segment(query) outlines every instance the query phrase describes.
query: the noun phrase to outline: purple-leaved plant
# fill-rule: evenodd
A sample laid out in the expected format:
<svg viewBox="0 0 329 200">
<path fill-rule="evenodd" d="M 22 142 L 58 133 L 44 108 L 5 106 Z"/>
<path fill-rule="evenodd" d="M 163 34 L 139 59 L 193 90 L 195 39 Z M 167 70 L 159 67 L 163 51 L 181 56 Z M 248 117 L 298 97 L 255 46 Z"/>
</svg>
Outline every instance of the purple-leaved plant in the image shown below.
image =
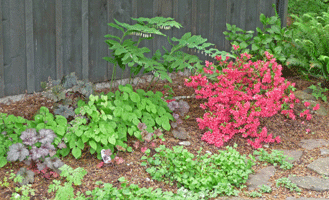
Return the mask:
<svg viewBox="0 0 329 200">
<path fill-rule="evenodd" d="M 47 167 L 55 171 L 56 172 L 60 172 L 59 169 L 64 164 L 59 158 L 53 157 L 56 153 L 56 148 L 51 144 L 56 136 L 52 129 L 42 129 L 37 133 L 35 129 L 28 129 L 22 132 L 20 138 L 22 139 L 22 143 L 16 143 L 10 146 L 7 155 L 7 161 L 25 161 L 26 164 L 31 166 L 31 168 L 37 167 L 37 171 L 41 171 Z M 58 146 L 58 148 L 66 146 L 64 145 Z"/>
<path fill-rule="evenodd" d="M 175 122 L 171 122 L 171 126 L 174 128 L 176 128 L 178 125 L 183 123 L 183 122 L 180 117 L 182 117 L 188 112 L 190 107 L 186 101 L 180 100 L 179 102 L 175 101 L 172 101 L 168 103 L 168 108 L 173 111 L 173 116 L 176 121 Z"/>
</svg>

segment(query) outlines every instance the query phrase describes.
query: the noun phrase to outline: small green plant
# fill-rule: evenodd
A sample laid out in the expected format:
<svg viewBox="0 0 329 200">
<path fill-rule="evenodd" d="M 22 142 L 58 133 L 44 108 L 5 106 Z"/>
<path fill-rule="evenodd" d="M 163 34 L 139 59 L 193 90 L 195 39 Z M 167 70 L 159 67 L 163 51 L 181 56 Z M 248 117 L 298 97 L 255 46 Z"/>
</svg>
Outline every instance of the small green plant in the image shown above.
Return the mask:
<svg viewBox="0 0 329 200">
<path fill-rule="evenodd" d="M 262 187 L 260 189 L 261 192 L 266 193 L 271 193 L 272 191 L 271 187 L 266 185 L 262 185 Z"/>
<path fill-rule="evenodd" d="M 92 195 L 93 199 L 100 200 L 106 200 L 111 199 L 124 200 L 128 199 L 141 200 L 155 200 L 153 199 L 162 200 L 174 199 L 177 200 L 191 200 L 208 199 L 208 197 L 216 197 L 212 194 L 210 194 L 208 190 L 202 191 L 197 193 L 188 190 L 183 187 L 179 188 L 176 194 L 170 191 L 163 191 L 159 188 L 153 190 L 153 187 L 147 188 L 139 188 L 138 185 L 133 184 L 127 185 L 128 181 L 123 177 L 122 177 L 117 180 L 121 182 L 121 190 L 108 183 L 104 183 L 100 181 L 96 182 L 97 186 L 103 184 L 103 188 L 97 187 L 92 191 L 87 191 L 86 194 L 88 195 Z"/>
<path fill-rule="evenodd" d="M 126 149 L 127 133 L 132 136 L 142 140 L 142 131 L 137 127 L 141 123 L 145 123 L 147 133 L 154 133 L 155 130 L 162 129 L 169 131 L 171 127 L 169 121 L 174 119 L 166 102 L 161 99 L 162 93 L 157 91 L 155 94 L 151 91 L 146 92 L 143 90 L 139 89 L 134 92 L 132 86 L 128 84 L 125 86 L 120 85 L 118 90 L 114 93 L 110 92 L 105 96 L 103 92 L 98 96 L 90 95 L 88 104 L 83 101 L 78 101 L 78 107 L 75 111 L 76 114 L 86 115 L 91 122 L 87 125 L 87 118 L 78 117 L 73 120 L 69 129 L 64 135 L 65 142 L 72 151 L 73 156 L 78 159 L 81 155 L 81 151 L 84 149 L 85 142 L 89 145 L 91 154 L 97 152 L 98 159 L 102 159 L 101 154 L 101 149 L 110 149 L 113 153 L 115 148 Z M 111 154 L 111 159 L 115 158 L 115 154 Z"/>
<path fill-rule="evenodd" d="M 189 119 L 190 117 L 191 116 L 187 115 L 186 114 L 185 119 Z"/>
<path fill-rule="evenodd" d="M 326 95 L 322 94 L 322 92 L 325 92 L 329 90 L 326 88 L 322 89 L 324 88 L 321 88 L 321 83 L 318 83 L 318 87 L 314 85 L 312 85 L 309 87 L 308 88 L 312 89 L 312 94 L 318 101 L 319 96 L 324 102 L 327 102 L 327 98 Z"/>
<path fill-rule="evenodd" d="M 254 198 L 257 197 L 262 197 L 262 194 L 256 191 L 252 191 L 250 194 L 249 192 L 249 196 Z"/>
<path fill-rule="evenodd" d="M 262 148 L 260 148 L 253 152 L 254 155 L 260 155 L 259 160 L 260 161 L 265 161 L 270 163 L 274 165 L 275 166 L 278 164 L 280 164 L 280 168 L 285 169 L 291 169 L 293 166 L 294 165 L 290 163 L 286 161 L 285 162 L 286 155 L 283 155 L 283 151 L 273 150 L 271 154 L 270 154 Z M 291 157 L 287 159 L 290 160 L 294 160 Z"/>
<path fill-rule="evenodd" d="M 238 191 L 233 188 L 233 186 L 242 188 L 246 186 L 242 185 L 247 181 L 249 174 L 253 172 L 251 168 L 254 164 L 252 160 L 248 160 L 245 155 L 241 156 L 236 150 L 231 147 L 227 147 L 227 151 L 219 151 L 219 154 L 210 155 L 209 152 L 200 157 L 200 155 L 202 148 L 198 151 L 198 155 L 196 157 L 181 146 L 174 146 L 172 150 L 167 148 L 163 145 L 160 145 L 160 147 L 155 149 L 157 153 L 151 157 L 147 157 L 151 154 L 149 149 L 145 151 L 146 156 L 144 156 L 140 159 L 148 161 L 141 164 L 143 166 L 150 165 L 146 170 L 152 177 L 152 179 L 160 181 L 165 181 L 169 183 L 176 181 L 178 187 L 183 186 L 191 191 L 196 192 L 207 190 L 213 190 L 213 194 L 217 195 L 222 194 L 230 196 L 231 195 L 237 195 Z M 254 159 L 250 154 L 252 159 Z"/>
<path fill-rule="evenodd" d="M 172 88 L 171 86 L 170 88 L 170 86 L 166 84 L 165 86 L 164 84 L 165 91 L 163 92 L 164 96 L 167 91 L 168 95 L 168 96 L 165 97 L 166 100 L 170 100 L 173 99 L 174 92 Z"/>
<path fill-rule="evenodd" d="M 35 189 L 30 188 L 33 186 L 30 184 L 22 184 L 22 182 L 26 181 L 26 177 L 23 176 L 27 176 L 26 175 L 34 172 L 30 171 L 24 171 L 25 168 L 21 168 L 21 169 L 16 175 L 13 173 L 11 173 L 11 175 L 10 179 L 13 179 L 14 177 L 14 181 L 15 183 L 19 182 L 21 185 L 21 187 L 15 187 L 15 192 L 12 193 L 11 200 L 29 200 L 30 198 L 30 196 L 34 196 L 35 194 Z"/>
<path fill-rule="evenodd" d="M 82 200 L 86 199 L 84 195 L 78 191 L 75 198 L 74 189 L 72 186 L 72 182 L 75 185 L 81 185 L 81 181 L 83 178 L 87 173 L 87 171 L 82 168 L 78 167 L 80 168 L 73 169 L 69 166 L 68 165 L 64 165 L 59 169 L 63 172 L 60 175 L 66 178 L 67 182 L 65 182 L 63 186 L 59 184 L 61 183 L 61 182 L 57 180 L 53 180 L 54 184 L 50 184 L 49 186 L 48 193 L 54 192 L 57 191 L 54 200 L 66 200 L 77 199 Z"/>
<path fill-rule="evenodd" d="M 277 179 L 276 182 L 276 186 L 279 187 L 281 185 L 289 189 L 290 189 L 290 191 L 302 192 L 301 191 L 301 189 L 297 187 L 297 185 L 291 182 L 288 178 L 284 177 L 284 178 Z"/>
</svg>

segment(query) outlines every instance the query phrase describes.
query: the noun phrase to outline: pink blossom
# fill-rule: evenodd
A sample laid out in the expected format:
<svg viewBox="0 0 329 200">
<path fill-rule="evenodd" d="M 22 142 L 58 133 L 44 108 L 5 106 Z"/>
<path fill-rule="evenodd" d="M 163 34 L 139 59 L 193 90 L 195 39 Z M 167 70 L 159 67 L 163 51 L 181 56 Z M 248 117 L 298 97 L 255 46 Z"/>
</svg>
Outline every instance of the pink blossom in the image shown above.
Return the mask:
<svg viewBox="0 0 329 200">
<path fill-rule="evenodd" d="M 305 102 L 304 105 L 306 107 L 307 107 L 311 104 L 309 102 Z"/>
<path fill-rule="evenodd" d="M 319 103 L 318 105 L 317 103 L 316 106 L 312 109 L 315 111 L 319 109 L 320 107 Z"/>
<path fill-rule="evenodd" d="M 149 148 L 145 147 L 142 147 L 141 150 L 142 153 L 146 153 L 144 152 Z"/>
<path fill-rule="evenodd" d="M 156 145 L 153 141 L 151 144 L 152 147 L 155 147 Z"/>
<path fill-rule="evenodd" d="M 304 121 L 302 121 L 301 124 L 304 124 Z"/>
<path fill-rule="evenodd" d="M 234 50 L 238 50 L 240 48 L 239 45 L 233 45 Z"/>
<path fill-rule="evenodd" d="M 310 133 L 310 129 L 306 129 L 307 134 L 309 131 Z"/>
</svg>

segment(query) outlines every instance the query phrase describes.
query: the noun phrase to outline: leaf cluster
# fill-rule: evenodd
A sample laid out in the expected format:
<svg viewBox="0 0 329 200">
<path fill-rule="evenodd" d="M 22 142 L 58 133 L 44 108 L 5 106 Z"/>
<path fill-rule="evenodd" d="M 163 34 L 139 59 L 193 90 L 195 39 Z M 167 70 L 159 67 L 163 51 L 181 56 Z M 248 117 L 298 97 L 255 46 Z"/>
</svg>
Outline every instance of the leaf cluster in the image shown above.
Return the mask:
<svg viewBox="0 0 329 200">
<path fill-rule="evenodd" d="M 102 93 L 98 96 L 91 95 L 87 104 L 83 101 L 78 101 L 78 107 L 75 111 L 76 114 L 86 115 L 90 121 L 88 125 L 86 118 L 77 117 L 71 122 L 71 126 L 65 136 L 65 140 L 71 150 L 72 148 L 72 153 L 75 158 L 79 158 L 86 142 L 89 145 L 91 154 L 97 152 L 98 159 L 102 159 L 101 154 L 101 149 L 109 149 L 114 153 L 114 149 L 117 145 L 126 149 L 127 133 L 130 135 L 142 140 L 141 130 L 137 127 L 139 123 L 143 123 L 147 126 L 146 131 L 152 133 L 157 129 L 171 130 L 169 120 L 173 120 L 173 118 L 166 102 L 161 99 L 163 93 L 159 92 L 154 93 L 151 91 L 146 92 L 143 90 L 139 89 L 134 92 L 132 86 L 128 84 L 125 86 L 120 85 L 118 90 L 114 93 L 110 92 L 105 95 Z M 115 154 L 112 154 L 111 158 L 115 158 Z"/>
<path fill-rule="evenodd" d="M 6 155 L 9 150 L 9 147 L 13 144 L 17 143 L 21 143 L 22 141 L 20 137 L 22 131 L 26 130 L 27 126 L 26 124 L 28 120 L 24 119 L 24 118 L 19 116 L 17 117 L 13 115 L 8 115 L 5 113 L 0 113 L 0 164 L 0 168 L 1 168 L 7 164 L 7 162 Z"/>
<path fill-rule="evenodd" d="M 185 34 L 179 39 L 174 37 L 170 40 L 168 36 L 168 42 L 172 47 L 170 51 L 163 47 L 165 52 L 162 56 L 160 49 L 156 51 L 152 58 L 147 58 L 144 54 L 151 51 L 146 47 L 139 48 L 138 46 L 142 40 L 149 39 L 147 40 L 153 39 L 152 34 L 166 37 L 167 36 L 157 29 L 164 26 L 169 28 L 174 27 L 179 28 L 183 26 L 171 18 L 156 17 L 154 18 L 133 18 L 131 19 L 137 21 L 137 24 L 131 25 L 119 22 L 114 19 L 115 23 L 109 23 L 108 25 L 121 31 L 124 36 L 120 37 L 109 34 L 104 37 L 112 38 L 105 41 L 108 45 L 110 50 L 112 50 L 111 57 L 103 57 L 105 60 L 114 64 L 111 83 L 113 81 L 117 64 L 123 71 L 128 66 L 130 69 L 131 75 L 137 75 L 143 67 L 144 69 L 143 73 L 148 73 L 153 71 L 155 76 L 159 76 L 162 80 L 166 79 L 170 82 L 172 81 L 168 74 L 168 72 L 183 70 L 186 68 L 191 69 L 195 69 L 202 66 L 201 61 L 197 56 L 184 53 L 185 52 L 180 51 L 183 47 L 194 48 L 199 50 L 203 50 L 214 57 L 217 55 L 226 55 L 228 52 L 222 52 L 213 48 L 206 50 L 207 47 L 215 45 L 211 43 L 204 43 L 208 40 L 195 35 L 192 36 L 190 32 Z M 125 39 L 125 37 L 132 34 L 139 36 L 137 41 L 133 41 L 133 39 Z M 171 41 L 179 43 L 175 46 Z M 193 67 L 190 65 L 193 63 Z"/>
<path fill-rule="evenodd" d="M 74 110 L 77 106 L 77 101 L 80 100 L 88 101 L 90 94 L 96 95 L 95 89 L 95 85 L 93 83 L 86 81 L 82 81 L 78 80 L 74 71 L 70 74 L 65 76 L 60 80 L 52 80 L 50 76 L 48 78 L 48 82 L 41 82 L 41 87 L 45 89 L 42 93 L 42 95 L 53 100 L 55 102 L 54 107 L 54 114 L 61 115 L 66 118 L 75 117 Z"/>
<path fill-rule="evenodd" d="M 197 192 L 207 190 L 213 190 L 213 194 L 216 196 L 220 194 L 229 195 L 236 195 L 237 193 L 233 186 L 244 188 L 243 184 L 247 181 L 249 174 L 254 171 L 250 168 L 255 164 L 252 160 L 248 160 L 245 155 L 241 156 L 236 150 L 231 147 L 226 147 L 227 151 L 219 151 L 219 154 L 210 155 L 208 152 L 202 156 L 200 154 L 202 148 L 198 151 L 198 155 L 196 157 L 181 146 L 174 146 L 172 150 L 167 148 L 163 145 L 155 149 L 156 153 L 153 157 L 149 157 L 150 149 L 145 152 L 147 156 L 144 156 L 140 159 L 148 161 L 142 163 L 143 167 L 147 165 L 151 166 L 145 170 L 151 175 L 154 180 L 170 182 L 173 181 L 177 182 L 178 187 L 182 186 L 192 191 Z"/>
<path fill-rule="evenodd" d="M 288 13 L 290 14 L 294 14 L 300 16 L 307 13 L 316 13 L 317 15 L 321 15 L 321 13 L 327 11 L 328 7 L 329 7 L 328 0 L 311 0 L 313 1 L 305 0 L 289 0 L 288 3 Z"/>
<path fill-rule="evenodd" d="M 65 182 L 63 186 L 59 184 L 61 183 L 61 181 L 55 180 L 53 180 L 53 184 L 48 185 L 48 193 L 55 192 L 56 190 L 56 195 L 54 199 L 55 200 L 76 199 L 84 200 L 86 199 L 84 195 L 79 191 L 78 191 L 75 196 L 74 192 L 74 188 L 72 187 L 72 183 L 76 186 L 81 185 L 81 181 L 83 178 L 87 173 L 87 171 L 80 167 L 75 169 L 65 164 L 59 169 L 63 172 L 60 175 L 63 177 L 65 177 L 67 182 Z"/>
<path fill-rule="evenodd" d="M 293 54 L 287 61 L 290 66 L 300 66 L 299 72 L 305 75 L 310 74 L 316 77 L 323 78 L 328 80 L 329 70 L 329 6 L 327 11 L 320 14 L 322 15 L 318 15 L 314 13 L 307 13 L 299 17 L 293 14 L 291 16 L 295 21 L 292 25 L 293 35 L 292 33 L 293 45 L 295 46 Z"/>
<path fill-rule="evenodd" d="M 263 25 L 263 29 L 256 27 L 256 36 L 254 36 L 254 31 L 246 31 L 240 28 L 236 27 L 236 25 L 231 25 L 227 23 L 227 31 L 222 32 L 228 37 L 224 37 L 228 40 L 232 42 L 233 45 L 238 45 L 242 49 L 242 53 L 248 53 L 253 55 L 253 61 L 259 60 L 263 59 L 265 50 L 271 54 L 282 64 L 284 64 L 286 60 L 291 54 L 290 50 L 292 45 L 291 42 L 291 31 L 285 27 L 281 28 L 281 21 L 276 11 L 276 15 L 271 17 L 267 17 L 263 14 L 260 15 L 260 20 Z M 275 4 L 273 7 L 275 8 Z"/>
<path fill-rule="evenodd" d="M 270 154 L 262 148 L 260 148 L 252 154 L 257 155 L 259 155 L 259 161 L 265 161 L 274 165 L 275 166 L 278 164 L 282 165 L 280 167 L 280 168 L 285 169 L 291 169 L 293 166 L 294 165 L 290 163 L 286 161 L 285 162 L 286 155 L 283 155 L 283 151 L 273 150 L 271 154 Z M 288 160 L 293 160 L 293 158 L 291 157 L 289 157 Z"/>
<path fill-rule="evenodd" d="M 50 173 L 47 174 L 45 168 L 49 168 L 55 171 L 60 173 L 59 169 L 64 163 L 59 159 L 53 156 L 56 154 L 55 147 L 51 144 L 56 136 L 51 129 L 42 129 L 37 133 L 35 129 L 27 129 L 22 132 L 20 138 L 22 139 L 22 143 L 17 143 L 13 144 L 9 147 L 9 151 L 7 153 L 7 160 L 10 161 L 17 161 L 17 160 L 21 161 L 25 160 L 26 164 L 30 165 L 33 167 L 37 167 L 38 171 L 42 171 L 46 176 L 50 176 Z M 25 172 L 23 169 L 24 179 L 22 183 L 27 184 L 24 182 L 32 180 L 29 173 L 25 168 Z"/>
<path fill-rule="evenodd" d="M 132 184 L 128 185 L 126 180 L 122 177 L 117 180 L 121 182 L 121 190 L 108 183 L 97 182 L 95 183 L 99 185 L 103 184 L 103 188 L 97 187 L 92 191 L 87 191 L 86 194 L 93 196 L 93 199 L 100 200 L 114 199 L 121 200 L 129 199 L 140 200 L 148 199 L 151 200 L 168 200 L 172 199 L 179 200 L 183 200 L 187 199 L 192 200 L 207 199 L 214 196 L 209 195 L 209 191 L 203 191 L 196 193 L 192 191 L 189 191 L 183 187 L 179 188 L 176 194 L 170 191 L 162 191 L 161 188 L 153 189 L 152 187 L 148 188 L 139 188 L 138 185 Z"/>
</svg>

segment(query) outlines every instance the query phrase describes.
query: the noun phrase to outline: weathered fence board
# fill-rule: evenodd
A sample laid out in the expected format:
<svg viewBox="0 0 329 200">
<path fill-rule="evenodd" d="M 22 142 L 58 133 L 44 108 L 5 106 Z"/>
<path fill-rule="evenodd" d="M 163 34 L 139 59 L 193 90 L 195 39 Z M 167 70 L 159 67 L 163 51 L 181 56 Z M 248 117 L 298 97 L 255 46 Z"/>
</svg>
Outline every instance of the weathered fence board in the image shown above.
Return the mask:
<svg viewBox="0 0 329 200">
<path fill-rule="evenodd" d="M 275 14 L 271 4 L 275 4 L 281 18 L 285 18 L 287 11 L 287 0 L 146 0 L 61 0 L 24 0 L 23 4 L 21 0 L 0 0 L 0 97 L 25 93 L 38 92 L 42 90 L 39 82 L 47 80 L 49 75 L 52 79 L 61 79 L 65 75 L 75 72 L 79 79 L 88 80 L 94 83 L 111 80 L 113 65 L 101 58 L 110 56 L 110 51 L 104 37 L 107 34 L 122 36 L 121 31 L 107 25 L 116 19 L 121 22 L 132 24 L 136 22 L 130 18 L 146 17 L 150 18 L 158 16 L 172 17 L 184 27 L 180 29 L 161 30 L 170 38 L 174 37 L 179 38 L 187 32 L 207 38 L 209 42 L 214 43 L 219 50 L 230 51 L 230 46 L 223 33 L 226 29 L 226 23 L 234 24 L 243 29 L 252 30 L 262 26 L 259 20 L 259 14 L 264 13 L 267 17 Z M 151 52 L 145 55 L 151 57 L 155 51 L 159 49 L 163 55 L 162 45 L 170 51 L 171 46 L 167 41 L 167 37 L 155 36 L 153 40 L 143 40 L 139 46 L 149 48 Z M 129 77 L 129 67 L 123 71 L 118 67 L 115 77 L 117 79 Z M 188 52 L 186 47 L 184 51 L 199 56 L 200 60 L 210 59 L 210 57 L 193 50 Z M 126 36 L 130 38 L 137 39 L 137 36 Z M 285 20 L 281 19 L 284 27 Z"/>
</svg>

